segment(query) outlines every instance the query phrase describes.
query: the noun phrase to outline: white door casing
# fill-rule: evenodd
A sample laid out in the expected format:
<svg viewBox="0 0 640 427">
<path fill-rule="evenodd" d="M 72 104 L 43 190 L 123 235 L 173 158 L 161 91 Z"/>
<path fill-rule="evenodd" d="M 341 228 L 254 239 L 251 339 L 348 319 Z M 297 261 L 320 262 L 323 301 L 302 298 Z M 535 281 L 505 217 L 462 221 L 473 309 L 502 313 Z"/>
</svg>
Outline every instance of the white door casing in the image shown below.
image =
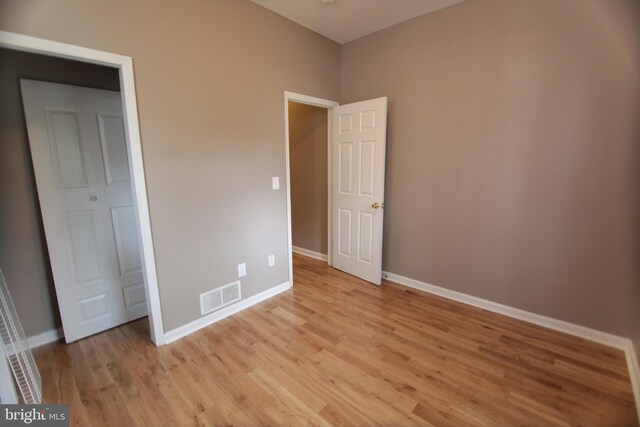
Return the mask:
<svg viewBox="0 0 640 427">
<path fill-rule="evenodd" d="M 33 162 L 46 237 L 66 342 L 70 342 L 146 315 L 147 311 L 139 237 L 131 185 L 130 171 L 120 93 L 116 92 L 25 80 L 21 80 L 22 94 Z"/>
<path fill-rule="evenodd" d="M 333 247 L 332 251 L 333 267 L 368 281 L 377 285 L 381 285 L 385 166 L 387 97 L 338 106 L 333 109 L 332 199 Z"/>
<path fill-rule="evenodd" d="M 327 168 L 328 192 L 327 196 L 328 200 L 328 222 L 327 226 L 328 260 L 328 264 L 332 267 L 332 199 L 331 195 L 332 169 L 332 126 L 333 116 L 332 109 L 340 104 L 338 102 L 297 93 L 286 91 L 284 93 L 284 108 L 285 150 L 286 174 L 286 187 L 287 207 L 289 270 L 289 282 L 294 284 L 293 271 L 293 254 L 292 235 L 291 212 L 291 188 L 290 165 L 289 117 L 289 101 L 328 109 L 327 110 L 327 149 L 328 155 Z"/>
</svg>

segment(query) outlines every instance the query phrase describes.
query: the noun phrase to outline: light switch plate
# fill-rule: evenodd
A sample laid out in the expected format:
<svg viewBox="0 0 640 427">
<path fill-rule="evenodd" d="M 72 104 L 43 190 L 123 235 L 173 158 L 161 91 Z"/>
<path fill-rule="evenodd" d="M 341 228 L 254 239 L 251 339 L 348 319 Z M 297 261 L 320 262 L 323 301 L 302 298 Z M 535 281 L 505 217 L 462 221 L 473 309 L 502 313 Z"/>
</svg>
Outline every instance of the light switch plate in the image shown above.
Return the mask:
<svg viewBox="0 0 640 427">
<path fill-rule="evenodd" d="M 240 263 L 242 264 L 238 264 L 238 278 L 246 276 L 246 263 Z"/>
<path fill-rule="evenodd" d="M 272 186 L 273 190 L 278 190 L 280 187 L 279 181 L 279 177 L 272 177 Z"/>
<path fill-rule="evenodd" d="M 275 257 L 272 253 L 272 255 L 269 255 L 268 259 L 268 263 L 270 267 L 274 266 L 275 264 Z"/>
</svg>

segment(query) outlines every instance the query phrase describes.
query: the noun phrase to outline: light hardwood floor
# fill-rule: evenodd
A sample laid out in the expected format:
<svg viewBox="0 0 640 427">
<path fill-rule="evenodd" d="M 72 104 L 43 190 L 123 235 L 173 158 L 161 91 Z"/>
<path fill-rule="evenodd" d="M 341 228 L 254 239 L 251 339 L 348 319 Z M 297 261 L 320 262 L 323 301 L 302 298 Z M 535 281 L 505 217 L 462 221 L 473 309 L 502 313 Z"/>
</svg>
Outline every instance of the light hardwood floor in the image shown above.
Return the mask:
<svg viewBox="0 0 640 427">
<path fill-rule="evenodd" d="M 626 361 L 621 351 L 386 282 L 379 288 L 327 267 L 325 263 L 295 255 L 295 288 L 169 345 L 157 349 L 150 343 L 146 318 L 68 345 L 57 343 L 40 347 L 34 352 L 42 373 L 45 403 L 70 403 L 73 425 L 146 426 L 201 425 L 267 426 L 286 425 L 325 425 L 544 426 L 638 426 Z"/>
</svg>

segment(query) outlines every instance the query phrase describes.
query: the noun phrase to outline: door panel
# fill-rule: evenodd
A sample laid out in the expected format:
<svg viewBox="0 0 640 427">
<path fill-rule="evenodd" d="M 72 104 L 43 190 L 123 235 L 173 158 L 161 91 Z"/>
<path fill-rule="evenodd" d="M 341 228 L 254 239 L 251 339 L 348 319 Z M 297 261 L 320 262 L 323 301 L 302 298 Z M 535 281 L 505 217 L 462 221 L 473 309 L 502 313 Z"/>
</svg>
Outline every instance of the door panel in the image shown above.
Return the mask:
<svg viewBox="0 0 640 427">
<path fill-rule="evenodd" d="M 110 314 L 110 307 L 107 293 L 103 293 L 92 297 L 79 300 L 81 306 L 83 319 L 86 320 L 90 320 L 104 316 Z"/>
<path fill-rule="evenodd" d="M 146 305 L 141 264 L 140 245 L 130 180 L 129 164 L 120 94 L 116 92 L 26 80 L 21 80 L 24 109 L 47 243 L 66 342 L 70 342 L 146 315 Z"/>
<path fill-rule="evenodd" d="M 352 252 L 351 249 L 351 224 L 352 226 L 351 217 L 351 210 L 342 208 L 338 208 L 339 213 L 338 222 L 337 221 L 338 227 L 339 245 L 338 252 L 339 254 L 345 256 L 350 257 Z"/>
<path fill-rule="evenodd" d="M 123 118 L 118 116 L 110 116 L 102 114 L 98 114 L 100 137 L 106 180 L 107 185 L 119 184 L 130 185 L 129 165 L 127 156 L 127 152 Z"/>
<path fill-rule="evenodd" d="M 66 221 L 68 239 L 71 259 L 74 266 L 78 283 L 81 283 L 102 278 L 100 262 L 100 255 L 98 251 L 98 244 L 96 240 L 95 211 L 86 211 L 84 212 L 76 212 L 68 214 L 63 214 Z"/>
<path fill-rule="evenodd" d="M 378 285 L 381 283 L 384 191 L 387 98 L 381 98 L 341 106 L 333 108 L 333 121 L 336 125 L 333 134 L 334 149 L 333 154 L 332 192 L 333 200 L 333 250 L 332 255 L 334 267 Z"/>
<path fill-rule="evenodd" d="M 359 189 L 359 195 L 364 196 L 373 197 L 374 195 L 375 162 L 375 141 L 362 141 L 360 144 L 360 166 Z"/>
<path fill-rule="evenodd" d="M 127 309 L 136 308 L 136 306 L 144 305 L 146 309 L 146 305 L 145 292 L 143 283 L 139 283 L 141 284 L 132 285 L 124 288 L 125 305 Z"/>
<path fill-rule="evenodd" d="M 338 186 L 340 194 L 350 195 L 353 190 L 352 182 L 353 156 L 352 157 L 353 149 L 353 142 L 348 142 L 344 143 L 342 141 L 339 145 L 339 157 L 338 161 L 339 167 Z"/>
<path fill-rule="evenodd" d="M 119 270 L 121 276 L 141 271 L 142 266 L 139 251 L 139 244 L 134 210 L 133 206 L 124 206 L 126 207 L 111 208 L 113 230 L 115 239 Z"/>
<path fill-rule="evenodd" d="M 365 212 L 359 212 L 358 225 L 358 260 L 365 263 L 371 264 L 373 261 L 373 247 L 372 243 L 374 219 L 373 213 Z"/>
<path fill-rule="evenodd" d="M 58 188 L 68 188 L 88 186 L 85 161 L 81 143 L 77 112 L 58 111 L 46 109 L 47 120 L 50 133 L 49 138 L 52 154 L 52 160 L 55 173 L 56 181 Z"/>
</svg>

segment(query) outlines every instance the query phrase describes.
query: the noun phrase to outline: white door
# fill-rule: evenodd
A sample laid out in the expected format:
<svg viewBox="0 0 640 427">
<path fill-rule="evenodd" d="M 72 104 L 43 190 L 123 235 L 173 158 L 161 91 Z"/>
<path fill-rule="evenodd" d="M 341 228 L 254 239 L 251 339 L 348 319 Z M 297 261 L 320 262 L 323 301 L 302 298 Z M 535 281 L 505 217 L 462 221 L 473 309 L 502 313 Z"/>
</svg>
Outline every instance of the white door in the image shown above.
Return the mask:
<svg viewBox="0 0 640 427">
<path fill-rule="evenodd" d="M 21 80 L 22 95 L 34 169 L 49 254 L 66 342 L 71 342 L 146 315 L 147 311 L 143 281 L 139 236 L 133 202 L 128 156 L 120 93 L 116 92 L 26 80 Z"/>
<path fill-rule="evenodd" d="M 332 219 L 333 223 L 333 267 L 378 285 L 381 283 L 383 222 L 387 106 L 387 97 L 333 107 L 332 189 L 333 207 Z"/>
</svg>

